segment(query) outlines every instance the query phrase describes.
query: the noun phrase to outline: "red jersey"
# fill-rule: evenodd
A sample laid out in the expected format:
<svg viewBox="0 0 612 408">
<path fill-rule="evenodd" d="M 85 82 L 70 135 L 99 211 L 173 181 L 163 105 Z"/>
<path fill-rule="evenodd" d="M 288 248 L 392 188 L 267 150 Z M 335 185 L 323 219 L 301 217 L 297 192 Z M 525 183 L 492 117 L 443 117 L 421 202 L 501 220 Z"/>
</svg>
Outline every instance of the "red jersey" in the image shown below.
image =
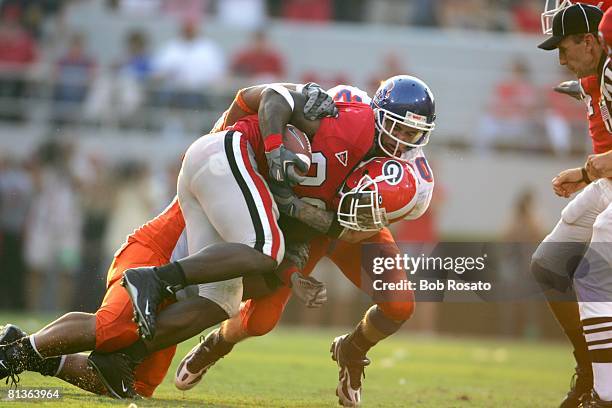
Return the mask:
<svg viewBox="0 0 612 408">
<path fill-rule="evenodd" d="M 612 0 L 581 0 L 577 1 L 572 1 L 573 4 L 578 3 L 587 4 L 599 7 L 601 10 L 605 12 L 612 4 Z"/>
<path fill-rule="evenodd" d="M 298 196 L 306 198 L 311 204 L 320 206 L 330 210 L 335 210 L 337 194 L 345 180 L 352 171 L 364 158 L 373 145 L 375 132 L 374 123 L 374 113 L 368 105 L 352 102 L 348 103 L 336 102 L 339 112 L 338 118 L 325 118 L 321 120 L 321 124 L 312 141 L 312 163 L 305 181 L 296 186 L 294 190 Z"/>
<path fill-rule="evenodd" d="M 311 140 L 312 154 L 312 163 L 305 181 L 294 188 L 296 194 L 312 204 L 323 208 L 335 210 L 335 200 L 338 192 L 344 181 L 356 165 L 360 163 L 374 144 L 374 113 L 370 107 L 362 103 L 351 103 L 336 102 L 339 113 L 338 118 L 325 118 L 321 120 L 321 125 Z M 240 131 L 248 140 L 254 151 L 259 172 L 266 180 L 268 176 L 268 168 L 257 116 L 251 115 L 241 119 L 228 129 Z"/>
<path fill-rule="evenodd" d="M 592 141 L 594 153 L 603 153 L 612 149 L 612 135 L 608 130 L 602 117 L 601 104 L 602 100 L 601 95 L 600 79 L 596 76 L 591 76 L 580 79 L 580 83 L 584 94 L 584 99 L 587 106 L 589 127 L 589 131 Z"/>
</svg>

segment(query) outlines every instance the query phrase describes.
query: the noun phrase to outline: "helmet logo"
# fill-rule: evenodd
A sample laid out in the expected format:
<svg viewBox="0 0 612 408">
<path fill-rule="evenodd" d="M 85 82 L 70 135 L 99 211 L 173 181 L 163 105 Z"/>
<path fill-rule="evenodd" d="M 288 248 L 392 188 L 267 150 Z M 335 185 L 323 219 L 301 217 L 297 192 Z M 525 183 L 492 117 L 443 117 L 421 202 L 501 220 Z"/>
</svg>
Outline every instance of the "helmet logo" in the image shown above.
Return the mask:
<svg viewBox="0 0 612 408">
<path fill-rule="evenodd" d="M 344 151 L 336 153 L 335 155 L 342 165 L 346 167 L 348 163 L 348 152 L 349 151 L 345 150 Z"/>
<path fill-rule="evenodd" d="M 395 86 L 395 82 L 393 81 L 388 81 L 388 83 L 385 87 L 380 89 L 377 96 L 376 97 L 379 101 L 384 100 L 390 97 L 391 93 L 391 92 Z"/>
<path fill-rule="evenodd" d="M 383 164 L 382 173 L 385 178 L 385 182 L 390 185 L 395 185 L 399 184 L 403 177 L 404 170 L 402 165 L 398 161 L 392 160 L 388 160 Z"/>
</svg>

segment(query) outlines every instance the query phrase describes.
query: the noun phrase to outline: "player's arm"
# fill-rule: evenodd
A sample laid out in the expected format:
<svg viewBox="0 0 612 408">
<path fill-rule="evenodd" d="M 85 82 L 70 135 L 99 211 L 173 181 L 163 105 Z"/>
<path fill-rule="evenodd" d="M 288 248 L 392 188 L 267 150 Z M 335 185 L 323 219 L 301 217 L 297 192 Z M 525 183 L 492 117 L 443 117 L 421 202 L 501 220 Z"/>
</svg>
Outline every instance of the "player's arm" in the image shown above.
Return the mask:
<svg viewBox="0 0 612 408">
<path fill-rule="evenodd" d="M 313 120 L 331 116 L 337 116 L 338 112 L 332 97 L 326 93 L 317 83 L 308 83 L 304 85 L 288 83 L 279 83 L 273 85 L 279 85 L 291 91 L 301 92 L 306 98 L 303 110 L 304 114 L 308 119 Z M 267 84 L 253 86 L 239 90 L 231 105 L 218 122 L 213 129 L 213 131 L 219 131 L 234 124 L 240 119 L 246 116 L 258 113 L 263 91 L 270 85 Z"/>
<path fill-rule="evenodd" d="M 355 231 L 347 229 L 340 225 L 336 212 L 322 209 L 309 204 L 297 197 L 291 188 L 285 185 L 275 183 L 270 185 L 271 190 L 281 213 L 286 216 L 281 216 L 280 222 L 282 230 L 287 234 L 291 234 L 292 231 L 299 231 L 300 238 L 309 240 L 317 236 L 323 234 L 335 239 L 339 239 L 352 243 L 356 243 L 375 235 L 378 231 Z M 290 235 L 287 239 L 292 239 Z"/>
<path fill-rule="evenodd" d="M 271 85 L 262 90 L 258 113 L 260 130 L 263 137 L 267 139 L 268 136 L 276 134 L 282 134 L 287 124 L 292 124 L 304 132 L 311 138 L 316 132 L 320 125 L 320 120 L 312 120 L 307 119 L 303 111 L 306 101 L 306 97 L 301 93 L 277 86 Z"/>
<path fill-rule="evenodd" d="M 552 181 L 553 190 L 558 196 L 568 198 L 574 193 L 586 187 L 592 181 L 586 169 L 584 167 L 580 168 L 574 168 L 565 170 L 558 174 Z"/>
<path fill-rule="evenodd" d="M 287 125 L 291 123 L 307 134 L 310 139 L 319 128 L 320 120 L 311 121 L 306 118 L 303 112 L 306 98 L 300 93 L 288 90 L 281 86 L 271 85 L 263 91 L 258 113 L 260 131 L 263 139 L 266 157 L 268 164 L 270 177 L 273 182 L 291 184 L 296 184 L 306 179 L 304 175 L 308 170 L 308 165 L 293 152 L 283 147 L 282 136 Z"/>
</svg>

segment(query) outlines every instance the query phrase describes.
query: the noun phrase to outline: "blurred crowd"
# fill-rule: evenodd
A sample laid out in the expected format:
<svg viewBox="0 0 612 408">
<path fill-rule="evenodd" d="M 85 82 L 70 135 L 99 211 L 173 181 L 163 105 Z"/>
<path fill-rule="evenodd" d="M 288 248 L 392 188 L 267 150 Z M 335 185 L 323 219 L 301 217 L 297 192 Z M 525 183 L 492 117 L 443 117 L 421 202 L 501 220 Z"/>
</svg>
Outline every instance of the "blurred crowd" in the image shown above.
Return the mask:
<svg viewBox="0 0 612 408">
<path fill-rule="evenodd" d="M 268 37 L 265 27 L 267 19 L 274 18 L 317 24 L 327 21 L 359 21 L 454 28 L 538 32 L 542 1 L 522 0 L 494 2 L 487 0 L 375 0 L 300 0 L 276 1 L 252 0 L 121 0 L 94 2 L 90 0 L 36 1 L 5 0 L 0 5 L 0 120 L 21 123 L 28 122 L 49 123 L 55 126 L 82 124 L 153 130 L 173 135 L 197 134 L 207 130 L 232 99 L 234 90 L 249 84 L 288 80 L 286 58 Z M 506 78 L 496 88 L 472 139 L 475 147 L 482 150 L 515 146 L 561 154 L 583 150 L 585 139 L 571 140 L 584 127 L 583 106 L 555 95 L 534 85 L 527 65 L 517 57 Z M 126 30 L 122 44 L 116 44 L 122 55 L 110 64 L 98 62 L 94 44 L 89 43 L 85 34 L 65 24 L 66 15 L 80 9 L 99 16 L 116 13 L 152 18 L 163 14 L 176 17 L 177 27 L 173 37 L 152 47 L 151 32 L 140 28 Z M 228 26 L 247 28 L 243 47 L 230 53 L 200 31 L 205 18 L 216 18 Z M 372 93 L 381 81 L 396 74 L 412 73 L 404 56 L 390 50 L 380 65 L 381 71 L 371 73 L 364 86 Z M 306 69 L 293 82 L 319 82 L 323 87 L 352 82 L 349 71 L 330 75 Z M 521 141 L 520 136 L 537 135 Z"/>
<path fill-rule="evenodd" d="M 35 154 L 23 161 L 0 155 L 0 259 L 2 282 L 0 286 L 0 309 L 28 309 L 37 311 L 80 310 L 93 311 L 99 306 L 104 288 L 106 272 L 114 253 L 124 241 L 128 234 L 160 212 L 174 197 L 177 168 L 153 169 L 146 162 L 128 161 L 109 163 L 95 155 L 75 154 L 75 144 L 49 139 L 37 148 Z"/>
</svg>

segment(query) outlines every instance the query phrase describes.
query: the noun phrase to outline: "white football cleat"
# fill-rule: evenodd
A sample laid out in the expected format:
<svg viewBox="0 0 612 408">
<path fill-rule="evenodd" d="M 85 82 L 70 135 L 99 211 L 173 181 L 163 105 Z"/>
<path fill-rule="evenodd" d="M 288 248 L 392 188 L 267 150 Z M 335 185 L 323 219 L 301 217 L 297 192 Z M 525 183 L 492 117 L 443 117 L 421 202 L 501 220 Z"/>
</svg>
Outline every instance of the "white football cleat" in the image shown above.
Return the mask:
<svg viewBox="0 0 612 408">
<path fill-rule="evenodd" d="M 210 350 L 210 344 L 212 343 L 214 336 L 212 332 L 189 352 L 182 360 L 179 365 L 175 374 L 175 385 L 177 389 L 184 391 L 189 390 L 196 386 L 202 379 L 204 375 L 220 358 L 212 354 Z"/>
<path fill-rule="evenodd" d="M 357 407 L 361 405 L 361 399 L 362 377 L 365 378 L 365 374 L 364 370 L 366 366 L 370 364 L 370 360 L 366 357 L 356 359 L 347 357 L 342 350 L 342 345 L 348 334 L 336 337 L 333 342 L 330 350 L 332 359 L 336 362 L 339 368 L 339 382 L 336 390 L 336 394 L 339 398 L 338 403 L 345 407 Z"/>
</svg>

